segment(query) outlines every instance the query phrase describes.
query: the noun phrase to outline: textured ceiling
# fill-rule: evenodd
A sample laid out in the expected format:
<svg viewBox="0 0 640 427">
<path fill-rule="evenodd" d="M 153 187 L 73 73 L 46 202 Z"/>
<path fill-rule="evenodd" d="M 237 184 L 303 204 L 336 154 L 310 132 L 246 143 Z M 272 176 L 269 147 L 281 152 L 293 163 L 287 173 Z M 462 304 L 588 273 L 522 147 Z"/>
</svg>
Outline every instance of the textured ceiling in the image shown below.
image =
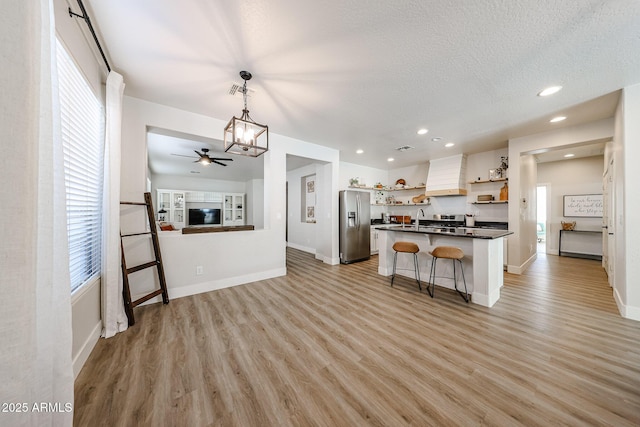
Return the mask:
<svg viewBox="0 0 640 427">
<path fill-rule="evenodd" d="M 366 1 L 330 0 L 319 2 L 286 0 L 218 1 L 181 0 L 84 0 L 113 67 L 124 75 L 128 95 L 226 120 L 241 112 L 241 99 L 227 94 L 232 82 L 240 83 L 239 70 L 249 70 L 254 76 L 248 87 L 256 91 L 248 102 L 254 120 L 268 124 L 272 132 L 339 149 L 341 160 L 380 168 L 401 167 L 461 152 L 472 153 L 503 147 L 510 138 L 613 116 L 619 89 L 640 82 L 640 2 L 636 0 L 589 1 L 585 0 Z M 536 97 L 536 93 L 550 85 L 562 85 L 564 89 L 552 97 Z M 568 119 L 552 126 L 548 120 L 559 113 Z M 405 144 L 416 148 L 402 153 L 394 149 Z M 430 129 L 425 137 L 415 134 L 421 126 Z M 448 141 L 456 144 L 452 149 L 443 148 Z M 357 156 L 357 147 L 366 151 Z M 387 157 L 397 160 L 388 164 Z"/>
</svg>

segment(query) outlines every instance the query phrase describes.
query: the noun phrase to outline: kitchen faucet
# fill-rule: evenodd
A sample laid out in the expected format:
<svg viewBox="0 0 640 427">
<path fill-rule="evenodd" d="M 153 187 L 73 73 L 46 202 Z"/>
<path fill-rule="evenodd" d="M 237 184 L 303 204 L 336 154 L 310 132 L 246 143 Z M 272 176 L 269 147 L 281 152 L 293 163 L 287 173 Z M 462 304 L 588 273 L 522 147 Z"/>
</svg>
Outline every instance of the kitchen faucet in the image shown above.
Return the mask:
<svg viewBox="0 0 640 427">
<path fill-rule="evenodd" d="M 420 214 L 421 212 L 424 219 L 426 217 L 424 212 L 422 208 L 421 208 L 419 209 L 418 210 L 416 214 L 415 227 L 416 230 L 420 229 L 419 228 L 419 224 Z"/>
</svg>

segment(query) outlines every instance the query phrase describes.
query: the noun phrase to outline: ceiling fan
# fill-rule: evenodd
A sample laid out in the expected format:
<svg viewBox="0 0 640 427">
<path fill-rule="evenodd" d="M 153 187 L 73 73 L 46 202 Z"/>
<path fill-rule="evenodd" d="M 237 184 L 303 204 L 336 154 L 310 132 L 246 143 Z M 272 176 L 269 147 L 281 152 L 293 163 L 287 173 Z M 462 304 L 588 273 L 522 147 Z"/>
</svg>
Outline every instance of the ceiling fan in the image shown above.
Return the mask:
<svg viewBox="0 0 640 427">
<path fill-rule="evenodd" d="M 195 150 L 193 151 L 200 157 L 193 163 L 199 163 L 206 166 L 212 163 L 215 163 L 222 166 L 227 166 L 227 164 L 221 162 L 224 161 L 234 161 L 230 158 L 219 158 L 211 157 L 207 154 L 210 150 L 207 148 L 201 148 L 202 153 Z M 185 157 L 196 158 L 192 156 L 188 156 L 177 154 L 173 154 L 171 155 Z"/>
</svg>

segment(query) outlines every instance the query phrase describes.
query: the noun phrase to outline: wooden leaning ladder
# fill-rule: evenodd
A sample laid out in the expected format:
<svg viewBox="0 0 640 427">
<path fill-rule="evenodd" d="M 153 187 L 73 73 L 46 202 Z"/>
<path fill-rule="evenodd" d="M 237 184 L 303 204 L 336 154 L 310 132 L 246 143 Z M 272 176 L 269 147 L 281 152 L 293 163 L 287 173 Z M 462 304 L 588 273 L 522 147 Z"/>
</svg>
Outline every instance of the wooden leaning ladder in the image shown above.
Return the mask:
<svg viewBox="0 0 640 427">
<path fill-rule="evenodd" d="M 135 324 L 133 308 L 158 295 L 162 295 L 163 303 L 168 304 L 169 300 L 160 249 L 153 206 L 150 192 L 144 192 L 144 198 L 145 202 L 120 202 L 121 205 L 135 205 L 146 206 L 147 213 L 150 229 L 152 231 L 127 234 L 121 234 L 121 260 L 123 280 L 123 290 L 124 306 L 128 321 L 130 327 Z M 134 236 L 145 235 L 150 234 L 153 245 L 155 260 L 142 264 L 133 267 L 127 268 L 124 249 L 123 238 Z M 129 280 L 129 274 L 151 267 L 157 267 L 160 288 L 134 301 L 131 300 L 131 294 Z"/>
</svg>

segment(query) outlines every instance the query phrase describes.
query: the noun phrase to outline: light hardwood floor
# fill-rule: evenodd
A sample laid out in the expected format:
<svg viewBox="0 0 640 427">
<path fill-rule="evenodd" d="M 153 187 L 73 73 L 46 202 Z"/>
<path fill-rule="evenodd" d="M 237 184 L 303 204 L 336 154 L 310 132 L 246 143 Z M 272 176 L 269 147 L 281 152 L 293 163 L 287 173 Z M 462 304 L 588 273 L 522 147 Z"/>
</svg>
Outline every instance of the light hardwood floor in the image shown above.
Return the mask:
<svg viewBox="0 0 640 427">
<path fill-rule="evenodd" d="M 491 309 L 466 303 L 454 292 L 437 287 L 434 299 L 418 291 L 414 281 L 399 276 L 391 289 L 388 279 L 377 275 L 377 259 L 349 265 L 329 266 L 300 251 L 288 249 L 288 276 L 170 301 L 169 306 L 158 304 L 136 308 L 136 326 L 113 338 L 100 340 L 75 383 L 75 426 L 378 426 L 483 425 L 510 426 L 591 425 L 640 426 L 640 323 L 623 319 L 618 313 L 599 261 L 542 256 L 521 276 L 506 274 L 501 300 Z"/>
</svg>

